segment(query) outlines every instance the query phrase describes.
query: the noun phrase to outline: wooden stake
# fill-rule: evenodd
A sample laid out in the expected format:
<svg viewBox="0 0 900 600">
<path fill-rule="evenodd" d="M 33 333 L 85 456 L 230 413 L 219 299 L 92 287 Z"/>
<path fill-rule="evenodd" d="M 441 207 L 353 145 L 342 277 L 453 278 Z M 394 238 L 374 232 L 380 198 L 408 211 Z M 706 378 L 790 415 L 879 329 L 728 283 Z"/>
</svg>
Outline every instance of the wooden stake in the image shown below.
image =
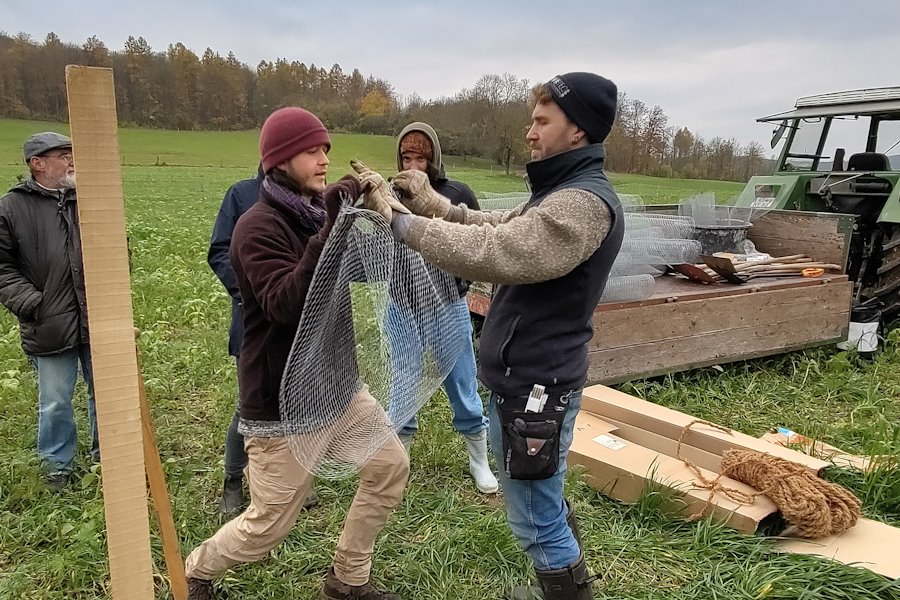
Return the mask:
<svg viewBox="0 0 900 600">
<path fill-rule="evenodd" d="M 69 113 L 78 184 L 78 204 L 94 377 L 94 385 L 101 454 L 103 489 L 112 594 L 113 600 L 153 600 L 154 592 L 138 377 L 122 188 L 117 137 L 117 120 L 112 69 L 71 66 L 66 68 Z"/>
<path fill-rule="evenodd" d="M 138 382 L 139 398 L 143 429 L 143 450 L 152 501 L 157 516 L 166 564 L 173 596 L 175 600 L 187 600 L 188 592 L 186 577 L 177 531 L 175 526 L 161 460 L 159 454 L 151 415 L 147 399 L 143 377 L 139 373 Z M 140 373 L 140 354 L 138 350 L 137 355 L 138 368 Z"/>
</svg>

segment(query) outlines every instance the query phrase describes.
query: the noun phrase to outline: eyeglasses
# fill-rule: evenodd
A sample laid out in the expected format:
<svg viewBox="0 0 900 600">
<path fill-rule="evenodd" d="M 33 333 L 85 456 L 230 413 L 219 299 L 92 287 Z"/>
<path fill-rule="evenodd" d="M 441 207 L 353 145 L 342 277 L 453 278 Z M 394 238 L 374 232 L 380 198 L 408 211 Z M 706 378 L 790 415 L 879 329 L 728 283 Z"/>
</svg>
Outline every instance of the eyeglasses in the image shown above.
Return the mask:
<svg viewBox="0 0 900 600">
<path fill-rule="evenodd" d="M 69 164 L 74 164 L 74 156 L 70 151 L 65 153 L 53 154 L 46 154 L 42 156 L 45 158 L 58 158 L 64 160 Z"/>
</svg>

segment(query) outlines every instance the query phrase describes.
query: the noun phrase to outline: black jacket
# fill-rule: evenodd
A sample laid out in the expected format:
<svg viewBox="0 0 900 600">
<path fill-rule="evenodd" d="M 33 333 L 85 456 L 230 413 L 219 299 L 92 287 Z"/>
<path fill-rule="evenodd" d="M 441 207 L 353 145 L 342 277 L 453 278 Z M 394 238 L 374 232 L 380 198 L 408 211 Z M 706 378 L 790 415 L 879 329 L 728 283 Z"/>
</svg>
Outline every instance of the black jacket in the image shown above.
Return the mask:
<svg viewBox="0 0 900 600">
<path fill-rule="evenodd" d="M 239 356 L 243 335 L 243 313 L 237 281 L 230 261 L 229 252 L 233 232 L 238 219 L 258 201 L 260 187 L 264 176 L 260 165 L 257 177 L 240 181 L 231 186 L 226 193 L 218 212 L 212 233 L 208 255 L 208 263 L 231 297 L 232 303 L 232 315 L 229 332 L 228 347 L 229 355 Z"/>
<path fill-rule="evenodd" d="M 507 397 L 526 396 L 535 384 L 543 384 L 550 395 L 583 387 L 587 377 L 588 363 L 587 346 L 593 334 L 593 314 L 606 284 L 612 264 L 620 249 L 624 232 L 624 217 L 619 199 L 603 172 L 604 151 L 602 144 L 593 144 L 525 165 L 533 188 L 532 195 L 522 212 L 535 207 L 554 192 L 573 188 L 588 191 L 608 205 L 612 218 L 611 229 L 591 256 L 565 275 L 553 280 L 532 284 L 499 286 L 494 295 L 483 327 L 479 352 L 480 378 L 489 389 Z"/>
<path fill-rule="evenodd" d="M 29 178 L 9 191 L 0 201 L 0 300 L 19 320 L 22 346 L 26 354 L 39 356 L 59 353 L 89 341 L 81 244 L 75 191 L 71 190 L 64 193 L 44 189 Z"/>
</svg>

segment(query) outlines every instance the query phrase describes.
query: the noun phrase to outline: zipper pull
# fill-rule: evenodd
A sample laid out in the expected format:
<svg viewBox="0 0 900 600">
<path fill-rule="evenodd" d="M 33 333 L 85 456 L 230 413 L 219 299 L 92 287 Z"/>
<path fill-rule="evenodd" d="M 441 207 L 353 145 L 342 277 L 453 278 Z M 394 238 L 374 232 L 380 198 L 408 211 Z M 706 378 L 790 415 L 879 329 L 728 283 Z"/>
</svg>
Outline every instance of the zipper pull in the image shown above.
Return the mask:
<svg viewBox="0 0 900 600">
<path fill-rule="evenodd" d="M 511 367 L 507 367 L 505 374 L 505 377 L 509 377 L 511 372 Z"/>
</svg>

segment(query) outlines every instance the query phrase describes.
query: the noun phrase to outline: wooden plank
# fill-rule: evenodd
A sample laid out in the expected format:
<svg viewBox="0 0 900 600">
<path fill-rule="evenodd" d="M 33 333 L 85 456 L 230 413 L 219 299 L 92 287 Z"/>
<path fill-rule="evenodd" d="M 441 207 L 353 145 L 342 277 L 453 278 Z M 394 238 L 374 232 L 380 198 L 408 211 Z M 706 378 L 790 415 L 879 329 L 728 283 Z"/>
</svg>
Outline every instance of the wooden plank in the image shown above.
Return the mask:
<svg viewBox="0 0 900 600">
<path fill-rule="evenodd" d="M 811 311 L 817 314 L 844 313 L 850 309 L 852 287 L 847 281 L 843 282 L 742 294 L 728 297 L 716 297 L 639 307 L 634 307 L 613 311 L 597 311 L 594 316 L 594 336 L 589 345 L 589 350 L 605 350 L 719 331 L 732 330 L 753 326 L 761 326 L 810 315 Z"/>
<path fill-rule="evenodd" d="M 772 211 L 755 219 L 748 235 L 759 251 L 768 253 L 774 256 L 783 256 L 802 253 L 822 262 L 838 264 L 844 266 L 848 258 L 850 237 L 852 233 L 853 217 L 848 215 L 799 211 Z"/>
<path fill-rule="evenodd" d="M 143 449 L 151 497 L 156 514 L 162 540 L 164 557 L 174 600 L 187 600 L 188 590 L 184 564 L 181 553 L 179 539 L 175 525 L 161 460 L 159 454 L 152 418 L 149 407 L 143 377 L 139 375 L 138 384 L 143 436 Z M 140 370 L 140 356 L 138 352 L 137 361 Z"/>
<path fill-rule="evenodd" d="M 760 291 L 815 286 L 827 283 L 848 281 L 846 275 L 834 274 L 818 278 L 786 277 L 757 279 L 742 285 L 723 283 L 716 285 L 704 285 L 692 282 L 682 277 L 670 276 L 658 277 L 652 295 L 647 299 L 597 304 L 596 311 L 611 311 L 634 307 L 641 307 L 682 301 L 756 293 Z M 467 298 L 470 310 L 478 314 L 485 315 L 490 303 L 490 296 L 485 294 L 483 286 L 478 288 L 472 287 L 468 293 Z"/>
<path fill-rule="evenodd" d="M 91 328 L 94 387 L 101 453 L 104 502 L 112 597 L 116 600 L 152 600 L 154 596 L 142 430 L 135 348 L 123 197 L 117 135 L 117 121 L 112 69 L 71 66 L 66 67 L 69 115 L 78 180 L 78 211 L 80 220 L 88 316 Z M 102 299 L 110 295 L 118 296 L 118 302 L 107 303 Z"/>
<path fill-rule="evenodd" d="M 713 331 L 685 337 L 666 339 L 639 345 L 589 352 L 588 381 L 592 383 L 613 383 L 717 364 L 749 359 L 846 339 L 849 323 L 849 305 L 847 311 L 833 314 L 819 314 L 764 324 Z"/>
<path fill-rule="evenodd" d="M 673 276 L 658 277 L 652 295 L 646 299 L 612 303 L 600 303 L 594 312 L 612 311 L 635 307 L 640 307 L 692 300 L 733 296 L 756 293 L 760 291 L 817 286 L 824 284 L 847 281 L 847 275 L 835 274 L 817 278 L 787 277 L 760 278 L 741 285 L 722 283 L 715 285 L 705 285 L 691 282 L 685 278 Z"/>
</svg>

